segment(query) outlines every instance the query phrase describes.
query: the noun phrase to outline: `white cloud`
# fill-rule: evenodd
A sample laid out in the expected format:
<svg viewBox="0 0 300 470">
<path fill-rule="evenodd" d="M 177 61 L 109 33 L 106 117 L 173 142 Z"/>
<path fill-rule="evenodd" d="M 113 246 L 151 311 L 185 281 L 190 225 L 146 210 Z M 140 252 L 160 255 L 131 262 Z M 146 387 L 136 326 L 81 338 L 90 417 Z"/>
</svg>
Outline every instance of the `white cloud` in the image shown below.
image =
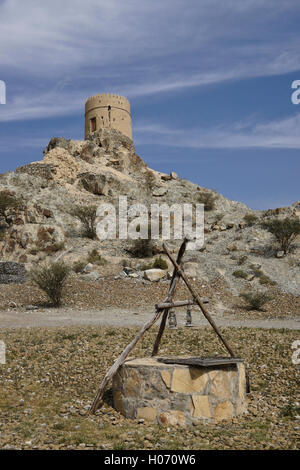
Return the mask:
<svg viewBox="0 0 300 470">
<path fill-rule="evenodd" d="M 0 73 L 7 84 L 8 92 L 5 113 L 1 109 L 0 120 L 30 119 L 71 114 L 81 110 L 84 99 L 93 93 L 107 90 L 126 95 L 130 98 L 140 96 L 248 77 L 286 73 L 297 70 L 300 62 L 300 39 L 293 23 L 300 8 L 298 0 L 225 0 L 188 0 L 169 0 L 151 1 L 130 0 L 126 2 L 119 0 L 67 0 L 38 1 L 31 0 L 7 0 L 0 3 Z"/>
<path fill-rule="evenodd" d="M 285 148 L 296 149 L 300 148 L 300 136 L 299 132 L 300 124 L 300 113 L 285 119 L 272 121 L 265 123 L 252 124 L 248 121 L 216 126 L 212 128 L 182 129 L 174 129 L 162 126 L 158 124 L 148 124 L 135 126 L 135 143 L 140 145 L 145 144 L 154 144 L 190 148 Z"/>
</svg>

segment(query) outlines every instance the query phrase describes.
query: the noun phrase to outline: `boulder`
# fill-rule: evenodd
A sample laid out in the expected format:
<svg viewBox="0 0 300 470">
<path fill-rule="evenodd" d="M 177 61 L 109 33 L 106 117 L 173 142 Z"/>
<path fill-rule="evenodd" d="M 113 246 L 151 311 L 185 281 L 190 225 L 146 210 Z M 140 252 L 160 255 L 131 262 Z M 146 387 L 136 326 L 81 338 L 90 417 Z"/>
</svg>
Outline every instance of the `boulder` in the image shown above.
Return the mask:
<svg viewBox="0 0 300 470">
<path fill-rule="evenodd" d="M 80 279 L 86 281 L 97 281 L 100 277 L 99 273 L 95 271 L 93 271 L 89 273 L 82 276 L 81 277 Z"/>
<path fill-rule="evenodd" d="M 79 178 L 84 188 L 88 191 L 96 195 L 102 195 L 107 196 L 108 194 L 109 187 L 105 175 L 96 174 L 87 172 L 79 175 Z"/>
<path fill-rule="evenodd" d="M 0 283 L 2 284 L 17 283 L 22 283 L 26 282 L 26 273 L 24 264 L 13 262 L 1 262 L 0 265 Z"/>
<path fill-rule="evenodd" d="M 145 279 L 150 280 L 148 281 L 154 282 L 158 281 L 164 277 L 165 277 L 166 273 L 164 270 L 158 269 L 152 268 L 154 269 L 149 269 L 144 272 L 144 275 Z"/>
<path fill-rule="evenodd" d="M 159 188 L 155 188 L 153 191 L 152 195 L 155 197 L 161 197 L 167 194 L 168 191 L 167 188 L 161 187 Z"/>
</svg>

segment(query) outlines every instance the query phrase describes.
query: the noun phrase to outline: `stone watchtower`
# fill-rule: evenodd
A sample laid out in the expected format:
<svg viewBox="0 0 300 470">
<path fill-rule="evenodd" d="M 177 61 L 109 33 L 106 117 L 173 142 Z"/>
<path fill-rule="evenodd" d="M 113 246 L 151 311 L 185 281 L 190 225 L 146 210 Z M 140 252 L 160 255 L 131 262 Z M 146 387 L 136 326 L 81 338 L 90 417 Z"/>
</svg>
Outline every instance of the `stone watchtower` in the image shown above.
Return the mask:
<svg viewBox="0 0 300 470">
<path fill-rule="evenodd" d="M 132 131 L 131 122 L 130 105 L 129 101 L 124 97 L 117 95 L 108 93 L 106 94 L 101 94 L 90 97 L 86 102 L 85 107 L 85 140 L 91 133 L 103 128 L 112 128 L 119 131 L 131 139 L 132 139 Z"/>
</svg>

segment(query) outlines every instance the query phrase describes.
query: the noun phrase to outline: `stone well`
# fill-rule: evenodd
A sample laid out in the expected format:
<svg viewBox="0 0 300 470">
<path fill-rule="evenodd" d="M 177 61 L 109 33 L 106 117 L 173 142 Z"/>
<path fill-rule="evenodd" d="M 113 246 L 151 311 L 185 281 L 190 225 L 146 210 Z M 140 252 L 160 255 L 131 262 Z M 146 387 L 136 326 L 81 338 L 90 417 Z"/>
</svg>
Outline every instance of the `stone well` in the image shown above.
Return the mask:
<svg viewBox="0 0 300 470">
<path fill-rule="evenodd" d="M 113 380 L 114 407 L 127 418 L 136 419 L 143 419 L 167 425 L 186 425 L 195 422 L 208 422 L 217 423 L 224 419 L 232 418 L 241 414 L 246 411 L 246 389 L 245 368 L 243 362 L 205 367 L 197 367 L 188 365 L 170 364 L 159 362 L 154 358 L 139 358 L 126 361 L 120 368 Z"/>
</svg>

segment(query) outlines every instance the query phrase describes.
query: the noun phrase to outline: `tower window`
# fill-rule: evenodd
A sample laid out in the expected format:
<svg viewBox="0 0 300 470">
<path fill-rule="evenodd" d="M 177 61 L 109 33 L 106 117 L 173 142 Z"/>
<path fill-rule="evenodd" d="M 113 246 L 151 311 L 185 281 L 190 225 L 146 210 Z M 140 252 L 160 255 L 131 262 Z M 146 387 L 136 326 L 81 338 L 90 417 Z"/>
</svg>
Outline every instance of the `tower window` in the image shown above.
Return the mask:
<svg viewBox="0 0 300 470">
<path fill-rule="evenodd" d="M 90 122 L 90 126 L 91 132 L 97 131 L 96 130 L 96 118 L 94 117 L 95 118 L 91 118 Z"/>
</svg>

